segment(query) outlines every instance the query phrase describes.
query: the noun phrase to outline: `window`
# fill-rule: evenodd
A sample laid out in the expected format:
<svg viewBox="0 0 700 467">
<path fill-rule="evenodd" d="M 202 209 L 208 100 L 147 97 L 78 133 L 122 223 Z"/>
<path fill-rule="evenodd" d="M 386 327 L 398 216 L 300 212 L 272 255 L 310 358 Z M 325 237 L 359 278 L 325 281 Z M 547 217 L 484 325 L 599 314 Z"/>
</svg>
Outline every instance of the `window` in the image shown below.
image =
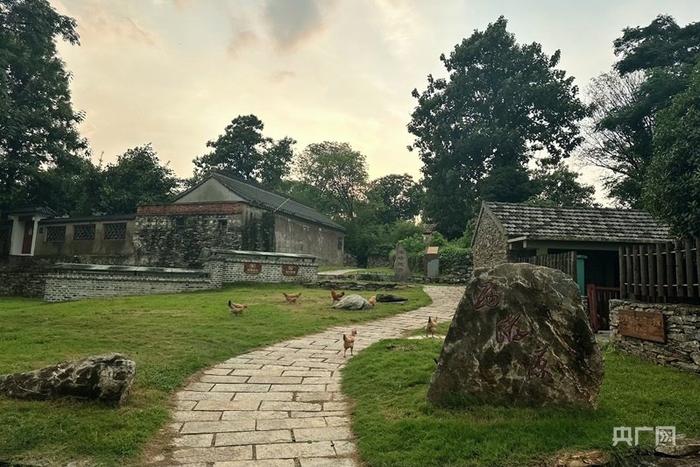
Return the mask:
<svg viewBox="0 0 700 467">
<path fill-rule="evenodd" d="M 218 228 L 222 230 L 225 230 L 227 226 L 227 219 L 219 219 L 218 222 Z"/>
<path fill-rule="evenodd" d="M 126 225 L 125 221 L 120 223 L 108 223 L 104 224 L 104 240 L 121 240 L 125 239 L 126 235 Z"/>
<path fill-rule="evenodd" d="M 337 245 L 338 250 L 342 250 L 343 248 L 343 239 L 339 237 Z"/>
<path fill-rule="evenodd" d="M 184 227 L 185 225 L 185 218 L 183 217 L 176 217 L 175 220 L 175 226 L 178 227 Z"/>
<path fill-rule="evenodd" d="M 66 226 L 47 226 L 46 231 L 46 242 L 64 242 L 65 240 Z"/>
<path fill-rule="evenodd" d="M 75 224 L 74 227 L 73 240 L 94 240 L 95 236 L 95 224 Z"/>
</svg>

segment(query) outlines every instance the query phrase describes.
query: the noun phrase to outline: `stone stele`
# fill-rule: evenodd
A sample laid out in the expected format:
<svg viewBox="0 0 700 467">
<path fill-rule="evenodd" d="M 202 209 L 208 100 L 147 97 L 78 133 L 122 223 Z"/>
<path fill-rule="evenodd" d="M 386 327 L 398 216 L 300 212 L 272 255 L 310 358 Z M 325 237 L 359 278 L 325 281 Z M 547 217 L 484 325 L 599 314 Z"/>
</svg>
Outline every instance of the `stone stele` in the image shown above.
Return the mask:
<svg viewBox="0 0 700 467">
<path fill-rule="evenodd" d="M 603 375 L 602 358 L 580 299 L 578 288 L 572 279 L 561 271 L 524 263 L 504 263 L 493 268 L 476 270 L 459 305 L 445 340 L 428 392 L 428 399 L 438 405 L 484 403 L 496 405 L 548 406 L 553 405 L 595 407 Z"/>
<path fill-rule="evenodd" d="M 411 277 L 411 272 L 409 268 L 408 261 L 408 257 L 407 253 L 405 249 L 401 244 L 397 244 L 395 252 L 394 267 L 394 276 L 395 280 L 403 282 L 408 281 Z"/>
<path fill-rule="evenodd" d="M 0 393 L 9 397 L 23 399 L 41 400 L 63 398 L 72 398 L 94 400 L 98 400 L 115 405 L 120 405 L 125 399 L 127 395 L 135 374 L 135 362 L 117 353 L 93 356 L 80 360 L 65 362 L 29 372 L 4 375 L 0 375 Z"/>
</svg>

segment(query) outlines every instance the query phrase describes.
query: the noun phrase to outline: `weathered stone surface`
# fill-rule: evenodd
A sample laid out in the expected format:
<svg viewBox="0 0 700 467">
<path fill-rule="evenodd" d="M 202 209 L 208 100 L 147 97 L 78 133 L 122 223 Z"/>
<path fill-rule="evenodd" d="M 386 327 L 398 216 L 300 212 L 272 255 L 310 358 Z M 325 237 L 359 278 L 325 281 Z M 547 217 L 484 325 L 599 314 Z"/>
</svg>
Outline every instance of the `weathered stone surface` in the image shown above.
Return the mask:
<svg viewBox="0 0 700 467">
<path fill-rule="evenodd" d="M 553 467 L 598 467 L 610 465 L 610 458 L 605 452 L 597 450 L 589 450 L 587 451 L 569 453 L 565 453 L 558 456 L 553 463 Z"/>
<path fill-rule="evenodd" d="M 395 280 L 399 281 L 404 282 L 409 280 L 411 276 L 411 272 L 409 268 L 408 261 L 408 257 L 407 253 L 405 249 L 401 244 L 397 244 L 396 248 L 394 264 L 394 276 Z"/>
<path fill-rule="evenodd" d="M 351 295 L 347 295 L 342 298 L 338 302 L 333 305 L 333 308 L 339 309 L 354 310 L 363 310 L 368 309 L 372 307 L 368 301 L 360 295 L 353 294 Z"/>
<path fill-rule="evenodd" d="M 485 403 L 501 405 L 572 405 L 595 406 L 603 374 L 602 359 L 581 302 L 577 286 L 570 278 L 560 271 L 524 263 L 503 263 L 491 269 L 478 269 L 459 305 L 446 338 L 428 393 L 429 400 L 440 405 L 455 403 Z"/>
<path fill-rule="evenodd" d="M 655 452 L 662 455 L 672 457 L 680 457 L 689 456 L 700 452 L 700 439 L 677 439 L 675 445 L 669 444 L 658 444 L 655 448 Z"/>
<path fill-rule="evenodd" d="M 0 393 L 12 398 L 42 400 L 68 397 L 83 399 L 98 400 L 112 404 L 119 405 L 124 401 L 127 395 L 135 374 L 135 362 L 120 354 L 113 353 L 104 355 L 93 356 L 80 360 L 65 362 L 30 372 L 5 375 L 0 376 Z"/>
<path fill-rule="evenodd" d="M 377 302 L 383 302 L 387 303 L 398 302 L 404 302 L 408 301 L 408 299 L 404 297 L 399 296 L 392 294 L 377 294 L 376 297 Z"/>
</svg>

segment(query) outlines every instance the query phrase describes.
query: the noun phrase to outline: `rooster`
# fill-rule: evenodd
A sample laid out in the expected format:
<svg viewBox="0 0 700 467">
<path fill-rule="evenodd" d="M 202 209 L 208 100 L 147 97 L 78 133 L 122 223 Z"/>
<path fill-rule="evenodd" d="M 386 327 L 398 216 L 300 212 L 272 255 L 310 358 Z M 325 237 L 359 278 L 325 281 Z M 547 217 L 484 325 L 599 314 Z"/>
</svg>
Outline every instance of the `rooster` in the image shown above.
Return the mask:
<svg viewBox="0 0 700 467">
<path fill-rule="evenodd" d="M 437 317 L 433 318 L 429 316 L 428 318 L 428 322 L 426 328 L 426 338 L 429 334 L 433 337 L 434 337 L 436 329 L 437 329 L 438 318 Z"/>
<path fill-rule="evenodd" d="M 353 354 L 353 349 L 357 334 L 357 330 L 353 329 L 350 336 L 348 336 L 345 334 L 342 335 L 343 339 L 344 351 L 344 358 L 345 358 L 347 350 L 350 349 L 351 351 L 351 357 Z"/>
<path fill-rule="evenodd" d="M 334 303 L 340 300 L 345 294 L 344 292 L 336 292 L 335 290 L 331 289 L 331 295 L 333 302 Z"/>
<path fill-rule="evenodd" d="M 375 306 L 377 302 L 376 298 L 377 297 L 373 295 L 368 299 L 368 303 L 373 307 Z"/>
<path fill-rule="evenodd" d="M 293 304 L 297 303 L 297 301 L 302 294 L 301 293 L 293 294 L 288 294 L 283 292 L 283 294 L 287 303 Z"/>
<path fill-rule="evenodd" d="M 231 299 L 228 302 L 228 306 L 230 311 L 232 315 L 237 316 L 242 314 L 243 310 L 247 308 L 247 305 L 243 304 L 232 303 Z"/>
</svg>

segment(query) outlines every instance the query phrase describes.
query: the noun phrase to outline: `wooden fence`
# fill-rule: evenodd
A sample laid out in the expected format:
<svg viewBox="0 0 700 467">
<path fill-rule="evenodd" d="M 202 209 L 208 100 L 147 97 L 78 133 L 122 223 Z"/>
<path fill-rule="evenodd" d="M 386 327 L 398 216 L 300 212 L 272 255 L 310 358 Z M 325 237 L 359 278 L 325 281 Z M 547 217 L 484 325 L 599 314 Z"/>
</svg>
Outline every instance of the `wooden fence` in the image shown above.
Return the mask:
<svg viewBox="0 0 700 467">
<path fill-rule="evenodd" d="M 700 238 L 695 238 L 663 243 L 632 245 L 619 248 L 620 294 L 622 298 L 633 299 L 651 302 L 667 302 L 700 303 Z"/>
<path fill-rule="evenodd" d="M 516 258 L 512 262 L 525 262 L 560 270 L 573 278 L 575 282 L 577 279 L 577 255 L 575 251 L 567 252 Z"/>
</svg>

